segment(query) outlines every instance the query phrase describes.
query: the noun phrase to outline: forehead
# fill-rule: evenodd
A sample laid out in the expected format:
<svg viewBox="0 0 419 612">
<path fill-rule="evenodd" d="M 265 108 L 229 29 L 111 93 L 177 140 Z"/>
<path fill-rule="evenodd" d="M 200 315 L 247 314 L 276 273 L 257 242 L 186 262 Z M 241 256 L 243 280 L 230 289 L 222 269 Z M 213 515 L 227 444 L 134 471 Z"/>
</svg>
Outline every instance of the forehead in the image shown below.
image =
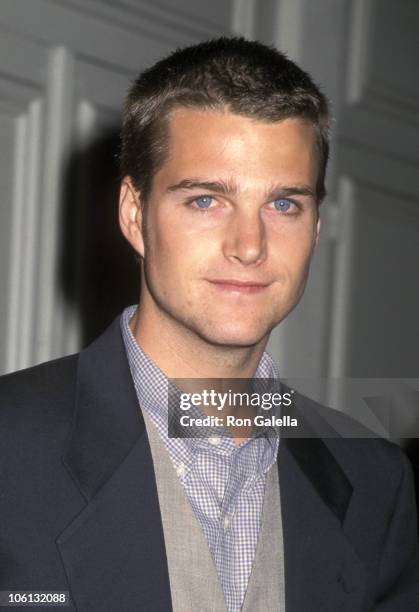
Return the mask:
<svg viewBox="0 0 419 612">
<path fill-rule="evenodd" d="M 265 122 L 227 112 L 186 109 L 178 109 L 170 116 L 168 127 L 168 158 L 158 173 L 163 180 L 173 181 L 194 176 L 218 178 L 235 178 L 236 182 L 244 185 L 250 181 L 279 180 L 308 183 L 314 185 L 317 179 L 319 157 L 317 143 L 317 134 L 314 126 L 302 119 L 292 118 L 276 122 Z"/>
</svg>

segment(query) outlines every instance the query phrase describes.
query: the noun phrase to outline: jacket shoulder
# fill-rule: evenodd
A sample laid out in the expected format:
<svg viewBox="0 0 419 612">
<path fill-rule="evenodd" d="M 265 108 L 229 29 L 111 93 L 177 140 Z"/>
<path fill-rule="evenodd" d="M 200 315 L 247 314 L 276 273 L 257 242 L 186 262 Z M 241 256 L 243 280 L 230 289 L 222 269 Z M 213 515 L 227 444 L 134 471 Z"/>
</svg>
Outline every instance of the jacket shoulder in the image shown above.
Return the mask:
<svg viewBox="0 0 419 612">
<path fill-rule="evenodd" d="M 78 354 L 75 354 L 12 373 L 0 377 L 0 421 L 2 428 L 10 424 L 24 421 L 26 424 L 31 421 L 39 423 L 39 419 L 66 420 L 71 419 L 73 409 L 77 376 Z"/>
<path fill-rule="evenodd" d="M 339 410 L 320 404 L 312 399 L 299 395 L 300 406 L 305 417 L 309 422 L 315 437 L 320 437 L 338 461 L 344 471 L 352 482 L 363 482 L 372 490 L 383 490 L 396 489 L 406 472 L 411 472 L 411 467 L 404 452 L 399 445 L 379 435 L 351 416 Z"/>
</svg>

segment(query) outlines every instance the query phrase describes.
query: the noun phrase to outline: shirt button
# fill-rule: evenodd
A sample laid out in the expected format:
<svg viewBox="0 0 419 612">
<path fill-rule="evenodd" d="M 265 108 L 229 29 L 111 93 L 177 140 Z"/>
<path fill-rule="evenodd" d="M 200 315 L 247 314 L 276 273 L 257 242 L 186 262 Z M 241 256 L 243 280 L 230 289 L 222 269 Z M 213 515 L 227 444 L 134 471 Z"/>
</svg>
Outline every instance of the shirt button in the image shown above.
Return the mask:
<svg viewBox="0 0 419 612">
<path fill-rule="evenodd" d="M 223 523 L 224 528 L 225 530 L 228 529 L 230 522 L 229 518 L 227 517 L 225 517 Z"/>
<path fill-rule="evenodd" d="M 209 437 L 208 440 L 209 444 L 216 446 L 218 446 L 220 444 L 221 440 L 219 437 L 213 436 L 214 437 Z"/>
<path fill-rule="evenodd" d="M 181 478 L 184 477 L 187 471 L 187 470 L 186 466 L 182 463 L 180 463 L 176 468 L 176 470 L 177 476 Z"/>
</svg>

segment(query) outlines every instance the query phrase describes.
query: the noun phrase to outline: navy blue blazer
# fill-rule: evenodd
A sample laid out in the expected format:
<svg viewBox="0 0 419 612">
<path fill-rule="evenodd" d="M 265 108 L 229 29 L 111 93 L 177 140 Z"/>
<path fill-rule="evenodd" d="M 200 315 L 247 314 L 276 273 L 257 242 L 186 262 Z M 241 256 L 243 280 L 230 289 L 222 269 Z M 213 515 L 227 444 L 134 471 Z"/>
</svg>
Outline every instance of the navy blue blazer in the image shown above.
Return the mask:
<svg viewBox="0 0 419 612">
<path fill-rule="evenodd" d="M 166 553 L 150 448 L 132 380 L 117 319 L 93 344 L 78 354 L 0 378 L 0 590 L 70 591 L 71 601 L 68 610 L 82 612 L 168 612 L 172 610 Z M 315 438 L 315 430 L 331 430 L 321 414 L 324 409 L 308 399 L 299 399 L 298 410 L 312 438 L 282 438 L 278 460 L 282 511 L 287 612 L 417 612 L 419 608 L 419 563 L 415 505 L 411 471 L 407 459 L 398 447 L 380 439 Z"/>
</svg>

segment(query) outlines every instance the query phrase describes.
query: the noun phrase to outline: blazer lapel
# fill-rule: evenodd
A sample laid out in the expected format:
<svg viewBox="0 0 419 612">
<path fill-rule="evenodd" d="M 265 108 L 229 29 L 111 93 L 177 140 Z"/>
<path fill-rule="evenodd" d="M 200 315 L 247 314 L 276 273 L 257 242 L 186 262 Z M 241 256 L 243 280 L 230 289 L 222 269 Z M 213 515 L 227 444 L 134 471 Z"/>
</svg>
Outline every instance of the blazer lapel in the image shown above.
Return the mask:
<svg viewBox="0 0 419 612">
<path fill-rule="evenodd" d="M 362 601 L 365 595 L 367 576 L 366 568 L 356 553 L 344 531 L 345 516 L 352 496 L 352 485 L 326 444 L 312 428 L 299 409 L 292 416 L 297 416 L 299 425 L 298 437 L 285 437 L 281 439 L 278 466 L 281 491 L 281 501 L 283 528 L 286 612 L 299 612 L 304 609 L 316 612 L 352 612 L 362 609 Z"/>
<path fill-rule="evenodd" d="M 86 501 L 86 506 L 57 538 L 57 543 L 68 578 L 71 591 L 77 610 L 116 610 L 147 609 L 159 612 L 168 612 L 172 609 L 165 546 L 152 459 L 144 424 L 133 384 L 117 319 L 101 337 L 80 354 L 77 387 L 75 419 L 63 461 Z"/>
</svg>

